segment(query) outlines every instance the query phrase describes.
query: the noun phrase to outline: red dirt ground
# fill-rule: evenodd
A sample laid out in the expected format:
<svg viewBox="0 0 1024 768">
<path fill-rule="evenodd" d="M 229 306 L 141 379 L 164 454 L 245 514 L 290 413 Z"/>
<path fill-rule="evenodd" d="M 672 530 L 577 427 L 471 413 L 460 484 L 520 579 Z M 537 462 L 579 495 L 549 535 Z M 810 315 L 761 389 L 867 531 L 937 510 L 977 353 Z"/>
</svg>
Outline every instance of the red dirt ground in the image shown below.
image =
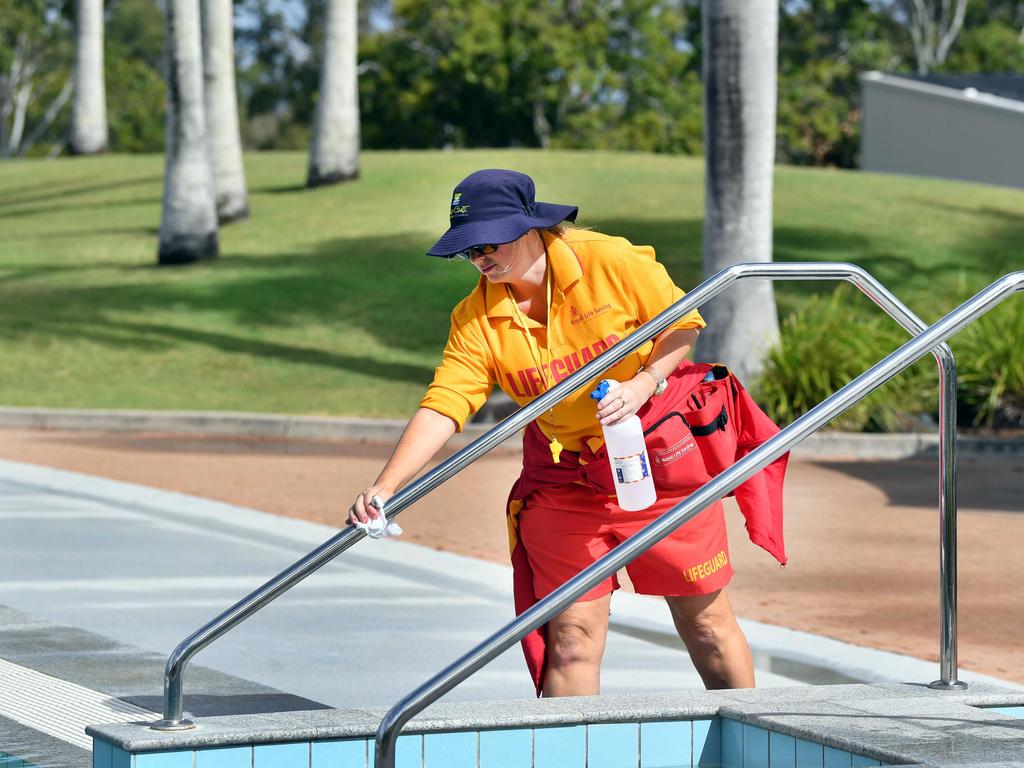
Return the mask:
<svg viewBox="0 0 1024 768">
<path fill-rule="evenodd" d="M 739 616 L 837 638 L 855 644 L 938 659 L 937 471 L 934 459 L 913 459 L 894 462 L 791 462 L 786 491 L 786 537 L 790 563 L 785 569 L 745 539 L 740 514 L 730 507 L 730 530 L 735 577 L 729 593 Z M 384 445 L 356 442 L 318 442 L 0 430 L 0 458 L 72 470 L 215 499 L 283 515 L 340 526 L 353 495 L 371 481 L 391 450 Z M 972 670 L 1024 683 L 1024 557 L 1024 458 L 970 459 L 960 460 L 959 581 L 960 676 L 969 681 Z M 503 511 L 504 499 L 521 463 L 518 451 L 498 449 L 402 514 L 405 541 L 503 563 L 508 561 Z"/>
</svg>

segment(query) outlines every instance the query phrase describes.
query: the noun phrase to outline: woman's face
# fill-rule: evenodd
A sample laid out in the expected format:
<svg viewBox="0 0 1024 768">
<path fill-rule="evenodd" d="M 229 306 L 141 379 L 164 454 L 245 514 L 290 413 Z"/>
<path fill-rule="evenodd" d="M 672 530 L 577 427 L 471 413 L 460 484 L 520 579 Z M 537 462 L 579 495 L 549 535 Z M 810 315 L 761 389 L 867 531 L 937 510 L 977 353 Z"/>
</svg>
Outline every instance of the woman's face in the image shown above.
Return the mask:
<svg viewBox="0 0 1024 768">
<path fill-rule="evenodd" d="M 543 252 L 543 242 L 534 229 L 530 230 L 518 239 L 509 243 L 499 245 L 495 252 L 488 254 L 477 253 L 470 259 L 474 266 L 492 283 L 513 282 L 520 280 Z"/>
</svg>

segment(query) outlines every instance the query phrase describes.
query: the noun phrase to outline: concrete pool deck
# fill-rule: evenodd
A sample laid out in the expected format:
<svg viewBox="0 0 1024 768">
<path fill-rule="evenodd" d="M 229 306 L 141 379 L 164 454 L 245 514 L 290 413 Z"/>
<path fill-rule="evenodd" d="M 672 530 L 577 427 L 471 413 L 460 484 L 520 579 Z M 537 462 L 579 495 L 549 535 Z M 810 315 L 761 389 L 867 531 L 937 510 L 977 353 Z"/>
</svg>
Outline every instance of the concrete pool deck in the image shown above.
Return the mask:
<svg viewBox="0 0 1024 768">
<path fill-rule="evenodd" d="M 10 606 L 2 622 L 8 630 L 38 623 L 35 640 L 11 631 L 0 633 L 0 658 L 71 683 L 78 683 L 152 711 L 160 710 L 163 658 L 183 637 L 289 563 L 334 534 L 337 529 L 177 493 L 23 463 L 0 461 L 0 562 L 5 562 L 0 604 Z M 205 651 L 186 677 L 186 708 L 211 716 L 331 707 L 386 707 L 509 619 L 511 580 L 509 568 L 401 541 L 365 541 Z M 757 658 L 759 686 L 798 686 L 807 681 L 929 681 L 937 676 L 936 664 L 756 622 L 742 622 Z M 612 695 L 641 690 L 691 692 L 702 687 L 677 641 L 661 601 L 621 592 L 615 597 L 603 689 Z M 445 701 L 532 700 L 532 692 L 516 647 L 447 696 Z M 971 673 L 971 684 L 1004 682 Z M 132 664 L 111 652 L 130 647 Z"/>
<path fill-rule="evenodd" d="M 45 467 L 0 461 L 0 513 L 6 534 L 0 544 L 0 558 L 17 565 L 0 583 L 0 603 L 42 619 L 94 632 L 120 642 L 165 654 L 190 632 L 312 548 L 334 535 L 338 529 L 190 496 Z M 383 706 L 511 619 L 511 573 L 508 567 L 394 540 L 366 540 L 202 653 L 203 664 L 332 706 Z M 938 675 L 936 664 L 757 622 L 742 622 L 758 661 L 760 686 L 791 685 L 805 681 L 846 682 L 929 681 Z M 612 634 L 605 665 L 606 692 L 702 687 L 676 640 L 667 612 L 659 599 L 621 592 L 613 599 Z M 459 689 L 453 699 L 532 698 L 517 649 Z M 970 679 L 1005 684 L 1001 679 L 971 673 Z M 298 653 L 304 664 L 288 663 Z"/>
<path fill-rule="evenodd" d="M 792 459 L 786 482 L 786 544 L 791 563 L 784 569 L 746 539 L 741 516 L 726 499 L 731 561 L 736 572 L 728 592 L 738 616 L 937 662 L 938 634 L 937 466 L 933 455 L 895 460 Z M 355 440 L 331 441 L 129 433 L 0 430 L 0 457 L 170 490 L 333 527 L 339 526 L 352 495 L 374 476 L 391 450 L 387 443 Z M 965 453 L 959 463 L 960 667 L 1024 684 L 1024 646 L 1019 641 L 1019 615 L 1006 607 L 1024 604 L 1024 561 L 1017 556 L 1024 538 L 1024 455 L 997 457 Z M 403 541 L 506 566 L 509 558 L 502 504 L 522 462 L 519 451 L 502 445 L 402 514 Z"/>
</svg>

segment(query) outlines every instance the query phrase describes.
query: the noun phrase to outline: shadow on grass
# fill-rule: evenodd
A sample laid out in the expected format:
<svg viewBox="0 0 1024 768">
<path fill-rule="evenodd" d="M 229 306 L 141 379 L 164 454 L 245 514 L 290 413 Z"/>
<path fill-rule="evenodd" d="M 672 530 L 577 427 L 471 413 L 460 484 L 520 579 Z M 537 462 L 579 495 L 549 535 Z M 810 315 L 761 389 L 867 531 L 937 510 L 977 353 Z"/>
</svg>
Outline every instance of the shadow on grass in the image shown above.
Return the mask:
<svg viewBox="0 0 1024 768">
<path fill-rule="evenodd" d="M 5 236 L 4 243 L 20 242 L 27 243 L 45 240 L 79 239 L 97 236 L 149 236 L 155 238 L 159 235 L 159 228 L 154 226 L 128 226 L 122 227 L 89 228 L 64 230 L 48 230 L 26 234 L 11 236 Z M 80 269 L 90 269 L 95 268 L 97 262 L 91 262 L 84 265 Z M 156 251 L 156 244 L 154 240 L 154 254 Z"/>
<path fill-rule="evenodd" d="M 1019 214 L 989 206 L 982 207 L 966 205 L 961 205 L 943 200 L 937 200 L 929 198 L 918 197 L 911 199 L 915 204 L 953 214 L 968 216 L 976 216 L 980 215 L 991 219 L 1000 220 L 1020 228 L 1024 228 L 1024 217 Z"/>
<path fill-rule="evenodd" d="M 35 184 L 19 188 L 7 188 L 0 196 L 0 209 L 34 203 L 65 199 L 81 195 L 160 183 L 163 175 L 148 175 L 105 182 L 96 182 L 58 185 L 53 181 L 42 185 Z M 55 205 L 42 210 L 61 210 L 64 205 Z M 109 205 L 109 203 L 87 204 L 94 206 Z M 84 207 L 81 203 L 76 203 L 73 207 Z M 44 188 L 45 192 L 37 191 Z"/>
<path fill-rule="evenodd" d="M 311 189 L 303 183 L 295 183 L 297 184 L 279 185 L 275 185 L 256 188 L 250 190 L 254 193 L 277 194 L 288 194 L 304 192 Z"/>
<path fill-rule="evenodd" d="M 391 380 L 428 383 L 434 366 L 386 360 L 380 352 L 388 349 L 427 353 L 438 359 L 447 334 L 451 309 L 476 283 L 472 266 L 424 257 L 425 244 L 415 237 L 400 235 L 391 237 L 339 239 L 322 242 L 314 251 L 273 256 L 226 255 L 217 260 L 174 270 L 124 265 L 114 270 L 92 261 L 73 267 L 44 265 L 18 269 L 1 280 L 19 285 L 0 300 L 0 322 L 9 341 L 25 335 L 61 342 L 87 341 L 115 348 L 152 352 L 188 345 L 199 345 L 231 354 L 355 371 Z M 315 345 L 294 341 L 297 333 L 308 326 L 362 329 L 374 340 L 362 354 L 352 352 L 350 343 Z M 203 315 L 202 325 L 193 317 Z"/>
<path fill-rule="evenodd" d="M 134 197 L 130 199 L 83 202 L 78 202 L 71 200 L 53 205 L 42 205 L 23 207 L 16 205 L 7 206 L 7 210 L 0 210 L 0 219 L 8 218 L 31 217 L 70 211 L 93 210 L 104 212 L 120 208 L 133 208 L 143 206 L 159 206 L 162 202 L 162 198 L 158 196 L 144 198 L 140 197 Z"/>
<path fill-rule="evenodd" d="M 130 270 L 144 268 L 139 266 L 126 266 L 123 261 L 92 261 L 83 265 L 61 265 L 0 267 L 0 287 L 24 281 L 31 281 L 46 277 L 58 278 L 64 275 L 93 271 L 110 270 Z M 18 240 L 18 238 L 11 238 L 8 242 Z M 151 269 L 151 265 L 146 265 L 144 269 Z"/>
<path fill-rule="evenodd" d="M 210 262 L 174 270 L 126 264 L 116 269 L 95 260 L 70 267 L 20 267 L 4 279 L 19 284 L 0 299 L 0 322 L 9 341 L 27 335 L 60 341 L 87 339 L 94 343 L 143 351 L 195 344 L 229 353 L 357 371 L 398 380 L 427 383 L 434 369 L 428 365 L 381 363 L 380 349 L 402 350 L 437 360 L 447 335 L 451 309 L 476 284 L 476 273 L 470 265 L 423 256 L 432 238 L 411 234 L 327 239 L 310 250 L 269 256 L 229 252 Z M 778 260 L 849 261 L 859 264 L 892 288 L 915 309 L 915 297 L 891 276 L 912 275 L 924 291 L 933 290 L 940 276 L 962 271 L 962 265 L 939 263 L 923 269 L 908 259 L 884 252 L 884 243 L 873 240 L 870 233 L 852 233 L 825 227 L 780 227 L 775 234 Z M 701 282 L 701 219 L 670 221 L 631 219 L 595 219 L 584 222 L 601 232 L 624 236 L 636 243 L 653 245 L 675 281 L 686 290 Z M 309 327 L 360 330 L 373 340 L 364 354 L 353 354 L 348 344 L 294 342 Z M 1020 236 L 1016 222 L 1002 222 L 994 227 L 987 247 L 993 258 Z M 782 297 L 794 297 L 810 291 L 832 291 L 831 283 L 778 283 Z M 81 231 L 82 241 L 99 232 Z M 986 264 L 977 264 L 974 269 L 985 274 Z"/>
<path fill-rule="evenodd" d="M 673 222 L 661 222 L 618 220 L 599 220 L 594 228 L 607 234 L 621 235 L 635 243 L 651 245 L 655 248 L 659 261 L 664 264 L 678 285 L 685 290 L 691 290 L 704 279 L 702 261 L 702 219 L 685 219 Z M 866 235 L 825 227 L 802 227 L 776 226 L 774 234 L 773 252 L 775 262 L 851 262 L 864 267 L 865 256 L 876 244 Z M 831 293 L 840 281 L 804 281 L 776 281 L 774 285 L 781 313 L 785 314 L 794 307 L 799 298 L 822 293 Z"/>
<path fill-rule="evenodd" d="M 964 241 L 946 247 L 945 253 L 967 254 L 967 258 L 939 258 L 925 254 L 906 253 L 906 244 L 896 245 L 904 251 L 897 251 L 882 232 L 857 232 L 825 226 L 803 227 L 780 225 L 775 227 L 773 240 L 774 260 L 778 262 L 847 262 L 859 266 L 892 291 L 926 322 L 934 321 L 998 277 L 1024 266 L 1024 218 L 993 209 L 982 209 L 981 213 L 991 218 L 984 238 L 964 236 Z M 702 281 L 702 219 L 692 218 L 672 222 L 619 219 L 599 219 L 585 222 L 603 233 L 625 236 L 633 242 L 655 246 L 658 257 L 681 288 L 690 290 Z M 831 294 L 843 281 L 786 281 L 773 283 L 780 319 L 788 316 L 812 295 Z M 851 313 L 881 311 L 857 291 L 852 291 Z M 977 209 L 963 208 L 963 213 L 978 214 Z"/>
<path fill-rule="evenodd" d="M 938 200 L 918 199 L 917 204 L 933 209 L 942 217 L 960 216 L 983 220 L 987 225 L 983 236 L 965 235 L 962 241 L 957 244 L 956 250 L 964 255 L 965 260 L 957 262 L 946 262 L 936 265 L 936 270 L 958 271 L 964 274 L 966 280 L 974 280 L 977 284 L 969 286 L 972 291 L 976 291 L 996 278 L 1010 272 L 1024 268 L 1024 215 L 988 206 L 981 207 L 956 204 Z"/>
<path fill-rule="evenodd" d="M 392 361 L 382 361 L 370 355 L 351 355 L 295 345 L 291 345 L 234 336 L 229 334 L 213 332 L 162 324 L 118 322 L 113 325 L 114 329 L 135 336 L 206 346 L 228 353 L 244 355 L 261 358 L 272 358 L 280 361 L 357 371 L 376 377 L 401 381 L 429 381 L 435 367 L 399 363 Z"/>
<path fill-rule="evenodd" d="M 701 251 L 703 219 L 680 219 L 675 221 L 597 218 L 580 223 L 606 235 L 623 237 L 636 245 L 649 245 L 654 248 L 659 262 L 663 264 L 678 285 L 686 291 L 702 281 L 702 260 Z"/>
</svg>

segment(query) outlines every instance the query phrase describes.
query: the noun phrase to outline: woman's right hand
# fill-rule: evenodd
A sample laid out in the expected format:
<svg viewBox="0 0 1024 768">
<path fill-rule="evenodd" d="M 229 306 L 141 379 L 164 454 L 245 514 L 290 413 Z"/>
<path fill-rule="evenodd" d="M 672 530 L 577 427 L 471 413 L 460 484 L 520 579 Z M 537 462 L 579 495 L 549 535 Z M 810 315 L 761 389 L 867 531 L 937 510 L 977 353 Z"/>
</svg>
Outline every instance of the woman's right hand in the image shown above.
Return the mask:
<svg viewBox="0 0 1024 768">
<path fill-rule="evenodd" d="M 377 519 L 380 515 L 380 509 L 372 502 L 375 495 L 381 502 L 385 502 L 394 495 L 392 489 L 380 484 L 376 484 L 369 487 L 358 495 L 350 507 L 346 524 L 352 524 L 356 522 L 367 523 L 371 519 Z"/>
<path fill-rule="evenodd" d="M 348 512 L 347 523 L 366 523 L 379 517 L 381 511 L 371 503 L 373 496 L 378 496 L 384 503 L 401 487 L 420 471 L 456 431 L 457 425 L 453 419 L 430 409 L 421 407 L 407 425 L 391 457 L 373 484 L 356 497 Z"/>
</svg>

